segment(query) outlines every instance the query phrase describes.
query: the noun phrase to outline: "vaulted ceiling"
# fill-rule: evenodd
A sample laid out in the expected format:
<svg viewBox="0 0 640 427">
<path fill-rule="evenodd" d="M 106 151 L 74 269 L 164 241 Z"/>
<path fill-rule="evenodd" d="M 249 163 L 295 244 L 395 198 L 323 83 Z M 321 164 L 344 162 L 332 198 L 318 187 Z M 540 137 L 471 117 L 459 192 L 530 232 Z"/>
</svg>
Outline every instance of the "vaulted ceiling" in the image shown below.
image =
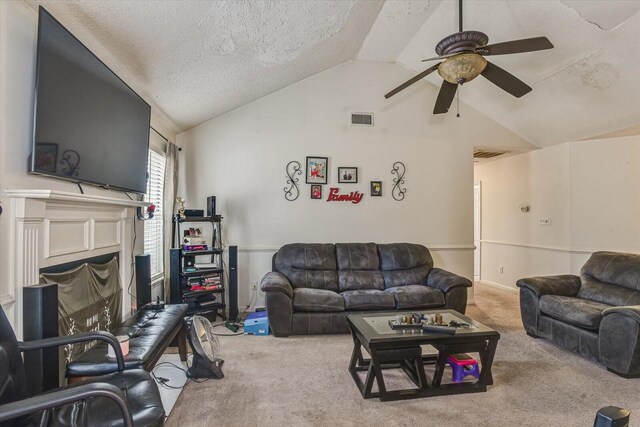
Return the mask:
<svg viewBox="0 0 640 427">
<path fill-rule="evenodd" d="M 107 51 L 114 60 L 109 65 L 184 130 L 349 59 L 395 62 L 418 73 L 428 67 L 420 59 L 435 56 L 434 47 L 440 39 L 457 31 L 457 1 L 445 0 L 417 1 L 122 1 L 100 0 L 86 1 L 27 0 L 32 6 L 43 5 L 96 53 Z M 464 28 L 484 31 L 493 42 L 546 35 L 556 47 L 550 51 L 491 57 L 491 61 L 509 71 L 533 87 L 533 91 L 517 100 L 481 77 L 463 86 L 460 99 L 540 147 L 588 137 L 638 125 L 640 121 L 640 48 L 640 2 L 604 0 L 506 1 L 469 1 L 464 2 Z M 425 80 L 439 86 L 442 79 L 435 73 Z M 380 87 L 380 97 L 392 88 Z M 420 84 L 406 90 L 421 91 Z"/>
</svg>

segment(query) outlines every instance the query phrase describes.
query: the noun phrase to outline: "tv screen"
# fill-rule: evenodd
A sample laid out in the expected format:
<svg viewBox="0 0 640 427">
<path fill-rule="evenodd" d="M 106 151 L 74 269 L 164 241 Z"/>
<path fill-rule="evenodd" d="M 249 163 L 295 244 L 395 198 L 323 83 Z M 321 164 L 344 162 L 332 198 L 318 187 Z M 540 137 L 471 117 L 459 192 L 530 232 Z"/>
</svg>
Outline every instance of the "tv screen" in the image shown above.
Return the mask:
<svg viewBox="0 0 640 427">
<path fill-rule="evenodd" d="M 29 171 L 35 173 L 127 191 L 146 193 L 146 179 L 151 107 L 43 8 L 39 7 L 39 13 L 33 145 Z"/>
</svg>

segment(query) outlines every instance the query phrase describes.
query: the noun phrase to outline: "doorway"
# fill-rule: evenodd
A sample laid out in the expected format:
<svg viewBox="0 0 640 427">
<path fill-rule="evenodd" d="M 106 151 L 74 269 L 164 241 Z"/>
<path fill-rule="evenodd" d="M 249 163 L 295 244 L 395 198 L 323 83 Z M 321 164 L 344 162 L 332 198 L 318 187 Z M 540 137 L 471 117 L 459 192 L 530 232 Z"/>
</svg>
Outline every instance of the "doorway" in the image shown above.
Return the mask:
<svg viewBox="0 0 640 427">
<path fill-rule="evenodd" d="M 480 281 L 481 275 L 481 182 L 474 185 L 474 247 L 475 245 L 474 254 L 474 281 Z"/>
</svg>

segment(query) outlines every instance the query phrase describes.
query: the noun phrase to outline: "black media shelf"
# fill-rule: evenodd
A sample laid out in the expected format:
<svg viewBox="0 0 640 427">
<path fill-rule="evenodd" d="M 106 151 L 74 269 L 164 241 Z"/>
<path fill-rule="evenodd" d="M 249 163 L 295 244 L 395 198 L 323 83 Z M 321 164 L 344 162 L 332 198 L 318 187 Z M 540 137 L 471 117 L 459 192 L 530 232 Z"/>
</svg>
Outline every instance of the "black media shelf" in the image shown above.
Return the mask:
<svg viewBox="0 0 640 427">
<path fill-rule="evenodd" d="M 220 239 L 222 232 L 221 215 L 206 217 L 190 217 L 182 218 L 178 215 L 173 216 L 173 239 L 174 249 L 170 249 L 170 303 L 185 303 L 189 306 L 187 315 L 202 314 L 214 322 L 219 315 L 226 320 L 226 311 L 225 296 L 226 288 L 224 268 L 204 268 L 191 270 L 197 262 L 197 257 L 206 257 L 206 262 L 219 266 L 224 266 L 222 256 L 224 251 Z M 183 231 L 192 228 L 202 228 L 187 223 L 206 223 L 211 224 L 211 237 L 207 243 L 208 250 L 182 250 L 181 244 L 184 237 Z M 220 289 L 192 291 L 189 285 L 193 279 L 214 279 L 222 285 Z M 198 236 L 204 236 L 208 230 L 204 229 Z"/>
</svg>

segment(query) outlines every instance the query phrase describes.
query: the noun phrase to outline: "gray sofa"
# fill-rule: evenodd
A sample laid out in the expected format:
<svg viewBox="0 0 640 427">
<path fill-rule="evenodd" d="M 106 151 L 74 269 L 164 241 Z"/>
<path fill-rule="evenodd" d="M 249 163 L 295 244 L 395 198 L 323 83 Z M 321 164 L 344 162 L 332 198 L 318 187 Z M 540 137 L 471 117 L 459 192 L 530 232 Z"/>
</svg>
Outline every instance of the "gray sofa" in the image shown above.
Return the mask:
<svg viewBox="0 0 640 427">
<path fill-rule="evenodd" d="M 433 260 L 428 249 L 422 245 L 405 243 L 397 244 L 355 243 L 322 244 L 295 243 L 282 246 L 273 257 L 273 271 L 266 274 L 261 283 L 261 288 L 266 294 L 266 307 L 272 332 L 276 337 L 287 335 L 349 333 L 345 315 L 353 312 L 396 310 L 411 312 L 419 309 L 450 308 L 465 313 L 467 298 L 467 289 L 471 284 L 470 280 L 438 268 L 433 268 Z"/>
<path fill-rule="evenodd" d="M 549 276 L 521 279 L 516 283 L 520 290 L 520 305 L 523 324 L 527 334 L 548 339 L 554 343 L 606 366 L 608 370 L 625 377 L 640 377 L 640 255 L 611 252 L 595 252 L 581 269 L 580 277 L 572 275 Z"/>
</svg>

